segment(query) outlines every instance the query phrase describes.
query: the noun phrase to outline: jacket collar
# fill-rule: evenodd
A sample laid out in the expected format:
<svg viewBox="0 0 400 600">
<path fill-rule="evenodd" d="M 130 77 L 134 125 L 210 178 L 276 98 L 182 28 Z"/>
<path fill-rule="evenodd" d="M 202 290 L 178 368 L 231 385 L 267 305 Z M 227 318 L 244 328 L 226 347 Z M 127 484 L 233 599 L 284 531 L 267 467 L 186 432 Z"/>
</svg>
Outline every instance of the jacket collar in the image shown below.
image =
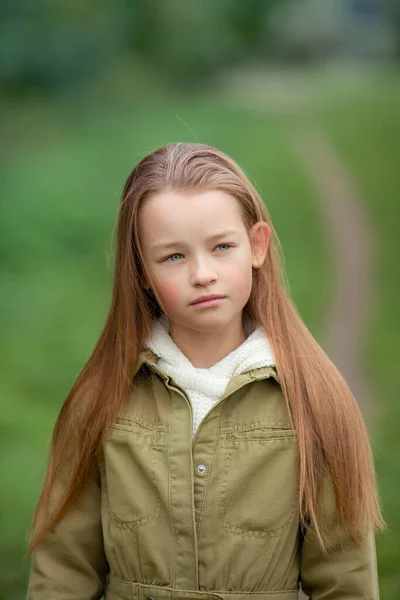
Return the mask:
<svg viewBox="0 0 400 600">
<path fill-rule="evenodd" d="M 270 377 L 274 378 L 279 384 L 280 382 L 276 366 L 263 366 L 248 371 L 240 375 L 236 375 L 231 379 L 240 379 L 247 382 L 264 379 Z M 152 371 L 157 373 L 164 379 L 171 379 L 157 368 L 158 356 L 153 351 L 146 347 L 139 355 L 139 361 L 136 370 L 133 372 L 135 377 L 143 365 L 147 365 Z"/>
</svg>

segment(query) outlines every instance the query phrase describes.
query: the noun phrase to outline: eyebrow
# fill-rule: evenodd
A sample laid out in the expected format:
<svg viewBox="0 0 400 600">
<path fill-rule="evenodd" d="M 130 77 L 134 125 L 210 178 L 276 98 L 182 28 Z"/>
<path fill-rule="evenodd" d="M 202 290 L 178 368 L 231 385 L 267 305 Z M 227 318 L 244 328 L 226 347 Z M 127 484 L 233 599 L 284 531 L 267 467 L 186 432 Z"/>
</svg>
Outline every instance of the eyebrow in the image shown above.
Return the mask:
<svg viewBox="0 0 400 600">
<path fill-rule="evenodd" d="M 232 230 L 225 230 L 212 235 L 206 238 L 206 242 L 210 242 L 215 240 L 221 238 L 232 235 L 235 235 L 239 232 Z M 161 249 L 165 249 L 178 246 L 183 246 L 186 244 L 183 242 L 173 241 L 175 242 L 171 242 L 154 244 L 151 248 L 157 250 Z"/>
</svg>

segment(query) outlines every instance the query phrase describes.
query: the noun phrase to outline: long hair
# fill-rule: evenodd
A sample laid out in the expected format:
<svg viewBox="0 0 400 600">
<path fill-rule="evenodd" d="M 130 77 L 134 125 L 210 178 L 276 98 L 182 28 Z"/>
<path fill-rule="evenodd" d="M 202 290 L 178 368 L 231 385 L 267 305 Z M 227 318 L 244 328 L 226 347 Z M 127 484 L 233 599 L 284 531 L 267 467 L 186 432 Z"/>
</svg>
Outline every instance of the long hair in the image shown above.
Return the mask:
<svg viewBox="0 0 400 600">
<path fill-rule="evenodd" d="M 299 459 L 299 505 L 301 524 L 312 522 L 323 548 L 324 536 L 318 522 L 318 506 L 324 481 L 329 477 L 334 487 L 338 514 L 354 541 L 360 542 L 366 528 L 383 529 L 384 523 L 380 512 L 372 454 L 364 421 L 357 404 L 344 379 L 310 333 L 295 308 L 289 294 L 283 267 L 283 253 L 268 211 L 260 196 L 236 163 L 218 149 L 198 143 L 173 143 L 158 149 L 144 157 L 131 172 L 124 186 L 118 217 L 114 277 L 111 304 L 104 328 L 94 349 L 64 402 L 54 429 L 50 458 L 41 494 L 33 517 L 28 556 L 60 520 L 77 497 L 82 487 L 93 474 L 97 456 L 106 438 L 106 434 L 128 394 L 133 392 L 139 357 L 154 321 L 162 312 L 157 299 L 143 284 L 146 276 L 138 232 L 138 213 L 144 201 L 152 195 L 170 190 L 196 192 L 218 189 L 229 194 L 239 202 L 247 232 L 255 222 L 265 221 L 271 229 L 271 239 L 266 258 L 262 266 L 253 273 L 252 290 L 244 311 L 265 328 L 275 355 L 277 372 L 293 427 L 297 435 Z M 61 475 L 65 484 L 54 511 L 49 512 L 50 498 Z"/>
</svg>

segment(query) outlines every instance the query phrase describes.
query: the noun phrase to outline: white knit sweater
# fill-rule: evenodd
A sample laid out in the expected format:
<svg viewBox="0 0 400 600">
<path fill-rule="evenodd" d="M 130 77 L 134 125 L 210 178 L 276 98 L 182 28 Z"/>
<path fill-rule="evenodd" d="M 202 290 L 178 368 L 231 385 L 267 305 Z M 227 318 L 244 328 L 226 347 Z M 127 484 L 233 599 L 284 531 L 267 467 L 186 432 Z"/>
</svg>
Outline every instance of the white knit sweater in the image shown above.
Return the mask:
<svg viewBox="0 0 400 600">
<path fill-rule="evenodd" d="M 169 324 L 166 317 L 161 317 L 154 325 L 151 333 L 145 345 L 159 357 L 157 367 L 162 371 L 173 378 L 176 383 L 185 390 L 192 406 L 193 418 L 193 437 L 201 421 L 204 417 L 223 394 L 232 376 L 244 373 L 250 370 L 264 366 L 275 366 L 275 359 L 266 332 L 262 327 L 245 323 L 245 332 L 248 336 L 241 345 L 210 368 L 196 368 L 180 350 L 169 335 Z"/>
</svg>

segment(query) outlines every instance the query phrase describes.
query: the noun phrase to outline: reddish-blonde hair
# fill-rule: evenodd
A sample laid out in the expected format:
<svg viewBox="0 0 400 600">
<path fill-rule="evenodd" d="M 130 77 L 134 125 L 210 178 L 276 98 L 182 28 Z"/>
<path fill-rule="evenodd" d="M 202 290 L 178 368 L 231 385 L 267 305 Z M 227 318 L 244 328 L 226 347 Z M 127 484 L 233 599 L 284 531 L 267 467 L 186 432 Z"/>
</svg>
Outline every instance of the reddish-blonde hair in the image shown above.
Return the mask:
<svg viewBox="0 0 400 600">
<path fill-rule="evenodd" d="M 301 523 L 313 522 L 323 548 L 324 536 L 318 524 L 317 509 L 324 479 L 329 476 L 334 486 L 338 513 L 348 531 L 357 543 L 361 541 L 365 529 L 383 529 L 384 525 L 379 506 L 372 455 L 364 422 L 357 404 L 344 379 L 310 333 L 297 312 L 289 295 L 281 260 L 281 246 L 264 203 L 243 172 L 234 161 L 217 149 L 203 144 L 191 143 L 173 143 L 160 148 L 144 157 L 131 172 L 124 186 L 118 217 L 114 281 L 111 304 L 105 325 L 92 354 L 76 380 L 61 409 L 54 431 L 50 459 L 43 487 L 32 523 L 28 556 L 59 521 L 77 497 L 83 484 L 93 475 L 96 455 L 100 452 L 108 430 L 128 394 L 133 390 L 139 357 L 154 321 L 162 312 L 156 299 L 143 285 L 145 274 L 138 232 L 138 213 L 143 202 L 151 195 L 170 190 L 193 192 L 221 190 L 236 198 L 240 204 L 247 231 L 257 222 L 265 221 L 271 229 L 271 239 L 265 263 L 253 274 L 252 292 L 244 311 L 262 325 L 267 332 L 275 355 L 278 374 L 293 426 L 297 433 L 299 457 L 299 504 Z M 61 473 L 65 479 L 65 487 L 55 510 L 49 512 L 50 496 Z"/>
</svg>

